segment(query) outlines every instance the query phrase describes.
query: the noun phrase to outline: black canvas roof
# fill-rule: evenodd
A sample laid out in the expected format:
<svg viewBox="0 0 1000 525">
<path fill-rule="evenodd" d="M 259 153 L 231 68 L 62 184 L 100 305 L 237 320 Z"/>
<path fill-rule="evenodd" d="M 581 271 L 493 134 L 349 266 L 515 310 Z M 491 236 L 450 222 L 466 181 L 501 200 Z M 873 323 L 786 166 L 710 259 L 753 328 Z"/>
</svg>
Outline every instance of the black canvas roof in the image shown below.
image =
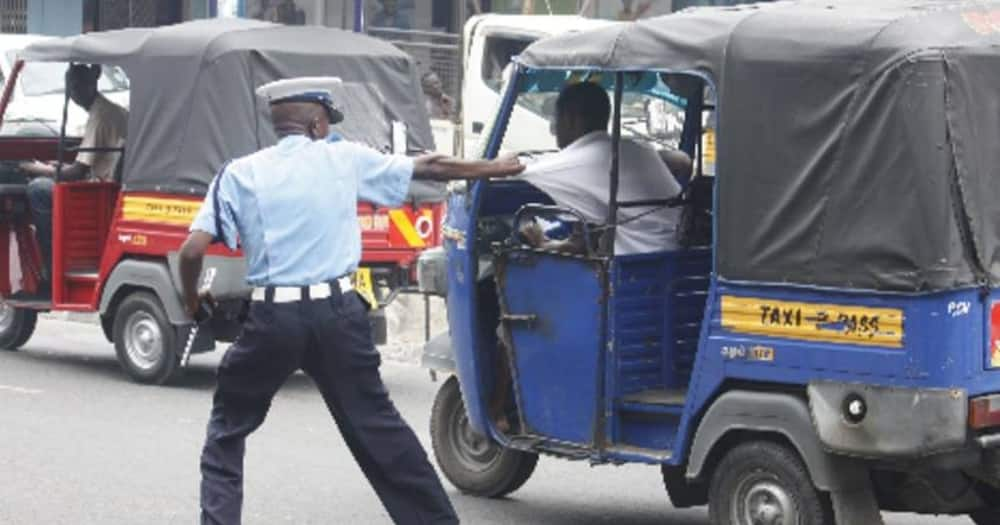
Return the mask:
<svg viewBox="0 0 1000 525">
<path fill-rule="evenodd" d="M 718 162 L 717 271 L 726 280 L 901 291 L 923 291 L 1000 283 L 1000 116 L 1000 1 L 823 1 L 805 0 L 725 8 L 696 8 L 658 18 L 550 38 L 530 46 L 518 60 L 522 67 L 544 69 L 665 70 L 695 72 L 717 89 Z"/>
<path fill-rule="evenodd" d="M 124 184 L 126 190 L 202 194 L 218 168 L 229 159 L 251 153 L 277 140 L 270 125 L 267 106 L 253 94 L 259 85 L 281 78 L 327 75 L 339 77 L 349 84 L 368 84 L 372 95 L 363 103 L 344 101 L 347 135 L 370 144 L 389 143 L 386 122 L 393 120 L 407 123 L 409 147 L 433 150 L 433 139 L 414 60 L 391 44 L 365 35 L 319 26 L 286 26 L 244 19 L 211 19 L 155 28 L 132 28 L 43 41 L 26 48 L 21 56 L 28 60 L 113 64 L 121 66 L 131 78 L 129 129 Z M 439 200 L 444 197 L 440 185 L 414 183 L 411 193 L 415 200 Z M 382 100 L 387 121 L 374 122 L 369 111 L 372 100 Z M 367 110 L 364 114 L 352 114 L 351 107 Z M 366 131 L 378 135 L 365 137 Z"/>
</svg>

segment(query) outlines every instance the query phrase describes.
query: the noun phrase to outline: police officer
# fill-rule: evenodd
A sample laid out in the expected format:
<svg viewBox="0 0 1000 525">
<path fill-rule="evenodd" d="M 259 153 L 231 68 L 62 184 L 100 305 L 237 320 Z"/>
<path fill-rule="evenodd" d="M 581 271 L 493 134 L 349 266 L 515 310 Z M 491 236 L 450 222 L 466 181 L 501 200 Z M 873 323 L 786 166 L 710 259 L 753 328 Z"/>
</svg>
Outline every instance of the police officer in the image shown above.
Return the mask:
<svg viewBox="0 0 1000 525">
<path fill-rule="evenodd" d="M 270 101 L 272 120 L 280 141 L 275 145 L 231 162 L 219 172 L 182 248 L 180 270 L 186 308 L 193 317 L 201 300 L 196 289 L 205 251 L 214 242 L 223 242 L 234 250 L 238 241 L 248 261 L 248 283 L 255 287 L 254 300 L 240 336 L 222 359 L 201 461 L 202 478 L 201 493 L 202 523 L 238 524 L 241 519 L 244 439 L 262 424 L 274 395 L 289 375 L 301 368 L 315 381 L 349 448 L 395 523 L 438 524 L 459 522 L 450 502 L 415 435 L 395 409 L 379 375 L 380 358 L 372 342 L 366 307 L 347 277 L 358 268 L 362 241 L 356 213 L 358 200 L 396 207 L 404 201 L 411 178 L 442 180 L 510 176 L 523 170 L 517 161 L 464 161 L 434 154 L 414 158 L 386 155 L 345 140 L 328 143 L 329 125 L 343 120 L 332 99 L 331 87 L 338 79 L 314 77 L 277 81 L 258 88 L 258 94 Z"/>
</svg>

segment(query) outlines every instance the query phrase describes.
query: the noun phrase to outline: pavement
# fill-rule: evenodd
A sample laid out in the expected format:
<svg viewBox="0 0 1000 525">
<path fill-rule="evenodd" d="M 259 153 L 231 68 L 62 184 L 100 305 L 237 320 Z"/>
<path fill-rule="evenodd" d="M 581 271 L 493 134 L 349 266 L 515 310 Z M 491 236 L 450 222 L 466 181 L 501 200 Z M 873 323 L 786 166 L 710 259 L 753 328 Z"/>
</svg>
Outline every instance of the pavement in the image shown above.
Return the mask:
<svg viewBox="0 0 1000 525">
<path fill-rule="evenodd" d="M 185 377 L 170 387 L 151 387 L 131 383 L 119 369 L 112 348 L 94 325 L 44 318 L 31 342 L 20 352 L 0 352 L 0 525 L 42 524 L 188 524 L 198 522 L 198 460 L 214 384 L 214 371 L 222 352 L 194 356 Z M 292 376 L 275 399 L 267 421 L 247 442 L 244 524 L 385 524 L 390 522 L 338 434 L 314 385 L 302 374 Z M 543 458 L 535 474 L 522 489 L 502 501 L 466 497 L 444 482 L 464 524 L 639 525 L 708 525 L 706 509 L 672 510 L 660 483 L 658 469 L 639 465 L 591 467 L 583 463 Z M 430 382 L 427 372 L 413 365 L 387 360 L 381 371 L 399 409 L 429 451 L 428 418 L 438 384 Z M 972 523 L 966 519 L 888 515 L 887 525 L 948 525 Z"/>
</svg>

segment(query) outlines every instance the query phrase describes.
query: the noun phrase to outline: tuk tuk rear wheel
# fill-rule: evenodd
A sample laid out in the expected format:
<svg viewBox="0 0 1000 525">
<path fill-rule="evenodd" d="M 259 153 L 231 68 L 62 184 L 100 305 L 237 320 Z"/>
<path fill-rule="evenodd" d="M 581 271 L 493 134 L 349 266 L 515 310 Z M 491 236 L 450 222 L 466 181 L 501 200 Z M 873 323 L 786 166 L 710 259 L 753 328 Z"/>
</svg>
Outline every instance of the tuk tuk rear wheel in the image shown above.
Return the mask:
<svg viewBox="0 0 1000 525">
<path fill-rule="evenodd" d="M 36 328 L 37 318 L 37 311 L 14 307 L 0 301 L 0 349 L 10 351 L 16 351 L 28 341 Z"/>
<path fill-rule="evenodd" d="M 982 510 L 971 513 L 969 516 L 974 523 L 978 525 L 993 525 L 1000 524 L 1000 509 L 985 509 L 987 510 Z"/>
<path fill-rule="evenodd" d="M 171 379 L 178 368 L 179 360 L 176 350 L 176 332 L 158 298 L 152 293 L 143 291 L 132 293 L 121 302 L 115 314 L 113 328 L 113 339 L 119 363 L 123 370 L 135 381 L 140 383 L 161 385 Z"/>
<path fill-rule="evenodd" d="M 835 525 L 831 501 L 815 488 L 806 468 L 796 452 L 787 446 L 767 441 L 753 441 L 736 446 L 726 454 L 714 470 L 709 491 L 709 510 L 711 522 L 715 525 Z"/>
<path fill-rule="evenodd" d="M 457 379 L 453 376 L 444 382 L 436 397 L 432 408 L 431 425 L 432 446 L 439 466 L 447 479 L 456 487 L 465 493 L 481 497 L 500 498 L 518 489 L 529 479 L 538 461 L 537 455 L 503 447 L 487 436 L 479 436 L 471 429 Z"/>
</svg>

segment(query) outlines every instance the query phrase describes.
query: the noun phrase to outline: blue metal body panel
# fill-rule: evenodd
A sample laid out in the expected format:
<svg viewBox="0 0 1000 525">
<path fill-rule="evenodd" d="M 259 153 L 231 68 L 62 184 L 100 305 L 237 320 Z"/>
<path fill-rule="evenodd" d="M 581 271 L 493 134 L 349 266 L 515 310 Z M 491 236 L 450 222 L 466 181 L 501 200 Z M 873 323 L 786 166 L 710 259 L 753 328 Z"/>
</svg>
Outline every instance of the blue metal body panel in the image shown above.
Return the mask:
<svg viewBox="0 0 1000 525">
<path fill-rule="evenodd" d="M 454 347 L 458 376 L 470 426 L 476 431 L 493 437 L 503 443 L 507 441 L 493 426 L 488 417 L 488 399 L 493 387 L 492 358 L 496 349 L 494 326 L 486 326 L 479 319 L 478 276 L 477 223 L 486 183 L 473 183 L 467 192 L 450 193 L 448 201 L 446 220 L 447 231 L 454 232 L 454 236 L 445 235 L 444 243 L 448 261 L 448 319 Z M 495 158 L 506 130 L 506 118 L 490 130 L 486 151 L 486 158 Z M 509 115 L 516 100 L 518 81 L 509 82 L 498 110 L 501 115 Z"/>
<path fill-rule="evenodd" d="M 983 394 L 1000 392 L 1000 372 L 986 370 L 983 354 L 988 328 L 988 314 L 979 290 L 970 289 L 926 294 L 899 294 L 810 289 L 714 282 L 710 295 L 707 321 L 704 325 L 699 353 L 691 383 L 672 463 L 682 464 L 698 419 L 725 381 L 740 381 L 748 384 L 803 386 L 814 380 L 829 380 L 873 385 L 918 388 L 947 388 L 965 391 L 971 397 Z M 901 309 L 904 313 L 903 348 L 886 348 L 853 344 L 816 342 L 782 337 L 768 337 L 735 333 L 723 327 L 721 321 L 721 299 L 723 295 L 750 297 L 788 301 L 891 308 Z M 774 350 L 773 361 L 752 360 L 738 349 L 764 345 Z"/>
<path fill-rule="evenodd" d="M 606 369 L 605 413 L 612 415 L 605 420 L 609 445 L 664 451 L 672 448 L 679 417 L 683 414 L 683 400 L 695 359 L 708 290 L 711 256 L 709 248 L 683 251 L 616 257 L 612 264 L 612 287 L 608 310 L 609 365 Z M 611 450 L 612 457 L 624 461 Z M 649 398 L 657 398 L 656 403 L 650 403 Z"/>
<path fill-rule="evenodd" d="M 501 313 L 528 320 L 503 322 L 512 340 L 512 362 L 519 409 L 526 433 L 579 445 L 591 445 L 596 438 L 602 348 L 602 320 L 604 303 L 602 263 L 573 256 L 543 253 L 520 249 L 503 254 L 497 267 L 497 282 L 503 284 Z"/>
<path fill-rule="evenodd" d="M 443 243 L 447 254 L 448 268 L 448 321 L 455 354 L 456 370 L 471 427 L 480 433 L 489 434 L 486 401 L 492 375 L 481 372 L 486 368 L 482 360 L 490 354 L 480 350 L 487 347 L 489 341 L 483 341 L 479 325 L 477 287 L 476 279 L 478 270 L 475 252 L 475 221 L 470 217 L 469 208 L 474 200 L 475 188 L 472 195 L 456 194 L 449 197 L 447 209 L 446 224 L 456 235 L 446 238 Z"/>
</svg>

